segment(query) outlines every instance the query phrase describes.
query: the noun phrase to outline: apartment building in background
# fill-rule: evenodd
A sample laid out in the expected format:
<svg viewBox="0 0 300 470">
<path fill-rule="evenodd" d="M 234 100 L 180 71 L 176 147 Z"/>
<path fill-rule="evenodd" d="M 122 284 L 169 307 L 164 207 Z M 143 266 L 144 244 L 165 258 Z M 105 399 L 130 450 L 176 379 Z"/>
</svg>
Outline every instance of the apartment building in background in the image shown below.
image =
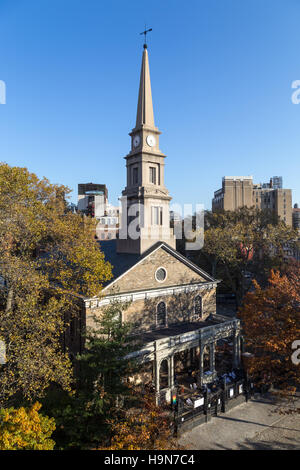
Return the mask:
<svg viewBox="0 0 300 470">
<path fill-rule="evenodd" d="M 212 201 L 212 211 L 225 210 L 229 210 L 233 211 L 241 207 L 256 207 L 262 210 L 267 209 L 275 212 L 287 225 L 292 226 L 292 190 L 283 188 L 282 176 L 278 176 L 270 178 L 270 182 L 266 183 L 254 184 L 252 176 L 224 176 L 222 180 L 222 188 L 214 192 L 214 197 Z"/>
<path fill-rule="evenodd" d="M 119 231 L 120 225 L 120 209 L 118 206 L 114 206 L 108 203 L 107 202 L 106 209 L 104 215 L 100 218 L 96 228 L 96 232 L 97 238 L 101 241 L 110 240 L 118 238 Z"/>
<path fill-rule="evenodd" d="M 87 183 L 85 184 L 78 184 L 78 213 L 95 218 L 98 222 L 96 228 L 96 235 L 98 239 L 103 241 L 108 240 L 115 239 L 118 237 L 119 229 L 119 220 L 120 216 L 119 211 L 119 207 L 111 205 L 108 201 L 108 191 L 106 185 L 102 184 Z"/>
<path fill-rule="evenodd" d="M 298 206 L 298 204 L 294 204 L 292 215 L 293 225 L 293 227 L 296 231 L 297 229 L 300 234 L 300 209 Z"/>
<path fill-rule="evenodd" d="M 108 194 L 107 190 L 106 185 L 102 184 L 87 183 L 85 184 L 78 184 L 78 212 L 91 217 L 94 217 L 99 220 L 104 214 L 106 209 Z"/>
</svg>

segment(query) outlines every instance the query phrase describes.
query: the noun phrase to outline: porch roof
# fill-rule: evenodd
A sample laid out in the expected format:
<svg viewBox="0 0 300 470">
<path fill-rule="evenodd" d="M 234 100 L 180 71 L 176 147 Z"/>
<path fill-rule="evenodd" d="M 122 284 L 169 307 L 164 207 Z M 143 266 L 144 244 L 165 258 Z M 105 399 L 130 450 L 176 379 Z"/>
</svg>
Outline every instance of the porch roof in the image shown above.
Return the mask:
<svg viewBox="0 0 300 470">
<path fill-rule="evenodd" d="M 203 328 L 225 322 L 231 319 L 218 315 L 210 315 L 207 320 L 192 322 L 184 322 L 172 325 L 171 326 L 153 330 L 143 333 L 139 335 L 139 339 L 141 339 L 143 343 L 147 343 L 169 337 L 177 336 L 180 335 Z"/>
</svg>

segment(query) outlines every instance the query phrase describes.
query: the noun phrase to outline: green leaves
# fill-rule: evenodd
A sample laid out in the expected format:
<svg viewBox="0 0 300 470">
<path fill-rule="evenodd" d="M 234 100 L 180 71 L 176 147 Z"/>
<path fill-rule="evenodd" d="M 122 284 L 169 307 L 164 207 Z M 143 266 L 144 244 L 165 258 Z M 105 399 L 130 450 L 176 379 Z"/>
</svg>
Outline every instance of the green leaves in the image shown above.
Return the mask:
<svg viewBox="0 0 300 470">
<path fill-rule="evenodd" d="M 206 212 L 205 219 L 204 248 L 197 253 L 195 261 L 202 267 L 206 265 L 214 276 L 224 281 L 222 287 L 226 286 L 228 290 L 236 294 L 239 305 L 244 295 L 252 286 L 251 282 L 244 277 L 246 272 L 262 282 L 266 282 L 270 269 L 281 269 L 286 264 L 285 253 L 287 247 L 293 248 L 297 243 L 297 234 L 270 211 L 263 211 L 253 208 L 244 207 L 238 210 L 213 213 Z"/>
</svg>

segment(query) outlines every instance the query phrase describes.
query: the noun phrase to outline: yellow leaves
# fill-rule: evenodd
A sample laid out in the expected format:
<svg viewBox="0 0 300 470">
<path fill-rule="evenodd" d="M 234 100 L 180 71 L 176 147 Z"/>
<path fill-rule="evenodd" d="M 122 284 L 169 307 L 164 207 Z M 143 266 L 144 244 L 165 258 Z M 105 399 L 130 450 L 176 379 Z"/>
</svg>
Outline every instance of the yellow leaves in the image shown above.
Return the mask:
<svg viewBox="0 0 300 470">
<path fill-rule="evenodd" d="M 40 260 L 40 266 L 44 270 L 48 270 L 52 280 L 63 283 L 64 287 L 75 292 L 81 292 L 89 295 L 98 294 L 101 289 L 102 282 L 111 278 L 111 266 L 104 262 L 104 258 L 94 238 L 96 222 L 78 215 L 66 212 L 64 197 L 71 191 L 63 186 L 51 185 L 47 179 L 39 180 L 36 175 L 29 173 L 25 168 L 10 167 L 5 164 L 0 164 L 0 254 L 5 251 L 11 255 L 18 253 L 18 257 L 28 260 L 33 259 Z M 43 252 L 47 256 L 40 256 Z"/>
<path fill-rule="evenodd" d="M 74 312 L 74 297 L 70 301 L 70 294 L 95 295 L 100 293 L 104 281 L 109 280 L 112 276 L 110 263 L 106 263 L 97 243 L 94 238 L 96 222 L 66 211 L 65 196 L 71 191 L 64 186 L 53 185 L 46 179 L 40 179 L 25 168 L 11 167 L 6 164 L 0 164 L 0 266 L 1 276 L 12 293 L 12 299 L 8 303 L 8 293 L 2 289 L 0 299 L 0 332 L 4 337 L 8 347 L 8 363 L 1 376 L 0 385 L 0 402 L 6 397 L 18 391 L 30 399 L 40 396 L 51 382 L 55 382 L 67 388 L 70 380 L 71 365 L 62 351 L 60 339 L 65 330 L 64 318 L 69 311 Z"/>
<path fill-rule="evenodd" d="M 41 404 L 37 402 L 30 408 L 26 408 L 22 407 L 17 409 L 13 408 L 5 409 L 0 409 L 0 450 L 52 450 L 55 444 L 53 440 L 50 438 L 55 428 L 55 420 L 39 414 Z"/>
</svg>

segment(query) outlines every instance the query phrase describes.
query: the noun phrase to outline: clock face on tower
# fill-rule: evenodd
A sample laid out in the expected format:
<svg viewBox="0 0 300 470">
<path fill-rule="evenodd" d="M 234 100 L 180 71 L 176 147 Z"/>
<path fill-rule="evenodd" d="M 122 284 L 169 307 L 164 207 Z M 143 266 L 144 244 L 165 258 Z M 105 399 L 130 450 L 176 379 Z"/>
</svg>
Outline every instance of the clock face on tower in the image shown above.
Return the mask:
<svg viewBox="0 0 300 470">
<path fill-rule="evenodd" d="M 133 140 L 133 145 L 135 148 L 139 146 L 140 142 L 140 136 L 138 135 L 136 135 Z"/>
<path fill-rule="evenodd" d="M 146 141 L 149 146 L 152 147 L 156 144 L 156 140 L 154 136 L 150 134 L 150 135 L 147 136 Z"/>
</svg>

